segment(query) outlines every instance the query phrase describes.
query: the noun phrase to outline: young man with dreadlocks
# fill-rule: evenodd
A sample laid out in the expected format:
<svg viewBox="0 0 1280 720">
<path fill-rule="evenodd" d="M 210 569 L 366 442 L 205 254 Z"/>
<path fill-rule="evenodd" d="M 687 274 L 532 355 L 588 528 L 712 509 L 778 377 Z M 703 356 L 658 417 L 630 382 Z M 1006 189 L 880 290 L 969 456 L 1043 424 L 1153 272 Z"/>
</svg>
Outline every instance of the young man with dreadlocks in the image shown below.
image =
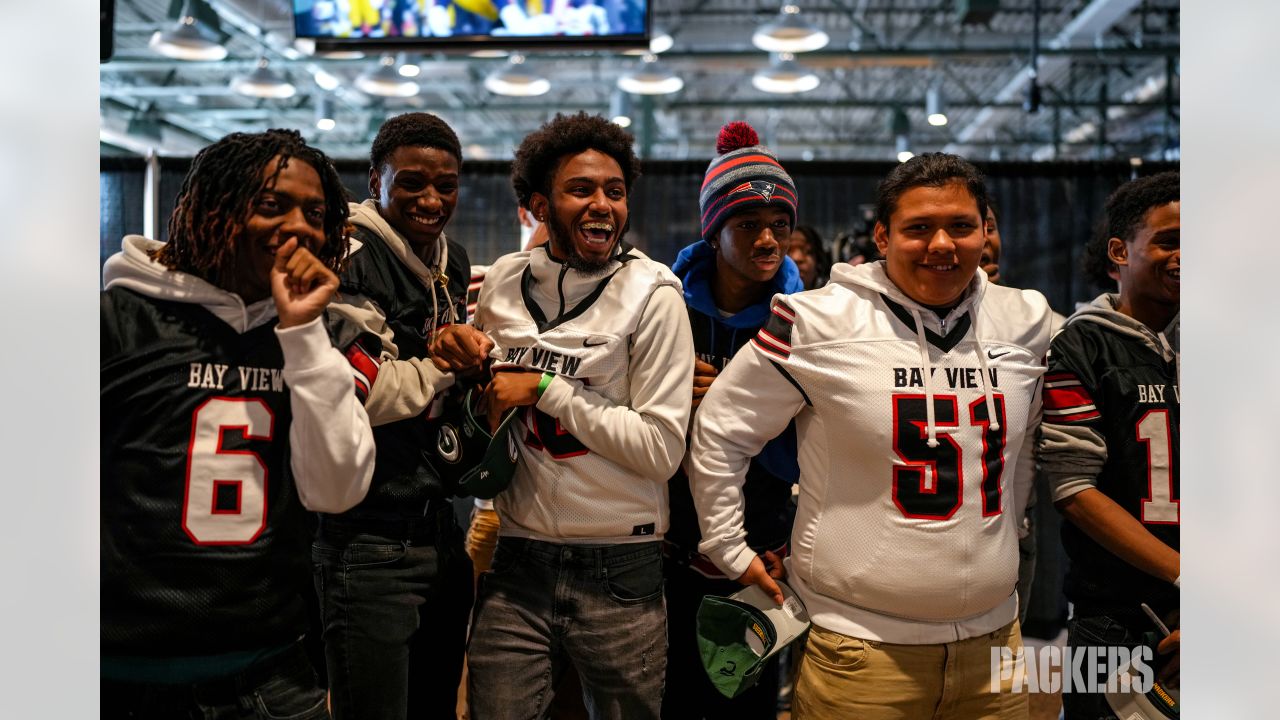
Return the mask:
<svg viewBox="0 0 1280 720">
<path fill-rule="evenodd" d="M 320 315 L 339 285 L 335 272 L 346 249 L 346 195 L 329 160 L 294 131 L 273 130 L 257 134 L 233 134 L 200 151 L 184 181 L 164 243 L 132 235 L 106 264 L 101 305 L 101 426 L 102 708 L 112 716 L 161 718 L 197 716 L 326 718 L 325 698 L 299 640 L 308 627 L 303 592 L 309 573 L 302 539 L 304 508 L 337 513 L 358 503 L 367 490 L 375 456 L 367 415 L 353 392 L 351 369 L 330 341 Z"/>
<path fill-rule="evenodd" d="M 461 151 L 457 135 L 442 119 L 427 113 L 408 113 L 386 120 L 371 145 L 368 200 L 350 206 L 353 231 L 349 261 L 341 276 L 340 296 L 330 308 L 332 334 L 353 365 L 377 443 L 377 462 L 368 496 L 358 506 L 340 514 L 321 514 L 313 551 L 334 714 L 338 718 L 403 720 L 409 717 L 445 717 L 453 714 L 465 650 L 467 620 L 472 600 L 472 573 L 450 500 L 455 488 L 441 455 L 457 460 L 458 436 L 438 436 L 444 395 L 455 383 L 455 376 L 433 360 L 429 345 L 445 334 L 475 356 L 493 346 L 482 334 L 465 325 L 470 262 L 464 249 L 443 234 L 458 200 Z"/>
<path fill-rule="evenodd" d="M 666 483 L 683 457 L 695 353 L 678 280 L 668 269 L 626 244 L 629 193 L 640 169 L 629 134 L 605 119 L 581 114 L 557 117 L 525 138 L 515 155 L 512 174 L 518 201 L 549 229 L 548 245 L 501 258 L 489 270 L 479 298 L 475 325 L 494 339 L 493 378 L 485 393 L 491 425 L 512 409 L 516 410 L 519 462 L 510 486 L 494 500 L 502 526 L 491 572 L 481 576 L 470 647 L 468 696 L 473 720 L 542 717 L 568 661 L 578 670 L 591 717 L 639 719 L 659 717 L 667 646 L 660 542 L 668 523 Z"/>
</svg>

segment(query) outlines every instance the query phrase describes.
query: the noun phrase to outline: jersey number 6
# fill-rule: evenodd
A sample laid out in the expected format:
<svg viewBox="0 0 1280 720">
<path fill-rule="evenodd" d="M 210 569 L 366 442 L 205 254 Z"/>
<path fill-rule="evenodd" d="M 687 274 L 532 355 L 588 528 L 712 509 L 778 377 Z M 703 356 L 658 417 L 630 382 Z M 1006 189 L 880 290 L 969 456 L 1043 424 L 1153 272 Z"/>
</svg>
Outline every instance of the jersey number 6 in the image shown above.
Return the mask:
<svg viewBox="0 0 1280 720">
<path fill-rule="evenodd" d="M 235 431 L 248 440 L 271 441 L 273 434 L 273 415 L 264 401 L 256 398 L 236 398 L 214 397 L 205 402 L 194 411 L 184 493 L 183 530 L 197 545 L 239 545 L 252 543 L 263 531 L 266 521 L 266 498 L 267 468 L 261 457 L 251 450 L 230 450 L 223 448 L 224 434 Z"/>
<path fill-rule="evenodd" d="M 894 395 L 893 448 L 902 462 L 893 467 L 893 500 L 905 517 L 938 520 L 949 519 L 962 504 L 963 452 L 947 429 L 959 427 L 957 398 L 953 395 L 934 395 L 937 448 L 928 447 L 926 438 L 927 410 L 924 395 Z M 996 394 L 993 398 L 1001 429 L 992 430 L 988 409 L 984 398 L 977 399 L 968 406 L 968 424 L 982 429 L 982 501 L 984 517 L 999 515 L 1001 511 L 1001 478 L 1004 467 L 1005 431 L 1005 407 L 1003 395 Z"/>
</svg>

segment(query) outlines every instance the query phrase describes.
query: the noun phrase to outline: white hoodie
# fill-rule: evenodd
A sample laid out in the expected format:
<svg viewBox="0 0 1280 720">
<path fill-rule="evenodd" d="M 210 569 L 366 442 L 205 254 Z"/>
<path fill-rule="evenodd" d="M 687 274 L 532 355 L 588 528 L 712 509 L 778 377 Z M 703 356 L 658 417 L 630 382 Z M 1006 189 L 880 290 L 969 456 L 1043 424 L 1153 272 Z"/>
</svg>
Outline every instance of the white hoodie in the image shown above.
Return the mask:
<svg viewBox="0 0 1280 720">
<path fill-rule="evenodd" d="M 301 502 L 310 510 L 334 513 L 345 511 L 360 502 L 368 490 L 374 466 L 374 442 L 368 419 L 354 392 L 352 370 L 344 357 L 333 347 L 320 317 L 310 323 L 286 329 L 274 328 L 285 359 L 283 378 L 289 390 L 292 416 L 289 433 L 291 467 Z M 122 251 L 107 260 L 103 273 L 105 288 L 123 287 L 148 297 L 175 302 L 200 304 L 241 334 L 276 318 L 275 300 L 268 298 L 246 306 L 240 297 L 189 274 L 173 271 L 152 260 L 149 253 L 164 244 L 133 234 L 124 238 Z"/>
<path fill-rule="evenodd" d="M 741 488 L 749 459 L 796 416 L 801 476 L 788 577 L 816 624 L 845 635 L 900 644 L 945 643 L 992 631 L 1012 621 L 1016 614 L 1017 538 L 1034 474 L 1032 448 L 1041 413 L 1039 384 L 1050 337 L 1051 312 L 1040 293 L 990 285 L 981 271 L 976 272 L 961 303 L 942 319 L 898 290 L 880 262 L 856 266 L 837 264 L 826 288 L 774 299 L 774 316 L 746 351 L 738 353 L 705 397 L 695 420 L 687 471 L 702 526 L 701 549 L 730 577 L 740 577 L 755 555 L 745 543 Z"/>
</svg>

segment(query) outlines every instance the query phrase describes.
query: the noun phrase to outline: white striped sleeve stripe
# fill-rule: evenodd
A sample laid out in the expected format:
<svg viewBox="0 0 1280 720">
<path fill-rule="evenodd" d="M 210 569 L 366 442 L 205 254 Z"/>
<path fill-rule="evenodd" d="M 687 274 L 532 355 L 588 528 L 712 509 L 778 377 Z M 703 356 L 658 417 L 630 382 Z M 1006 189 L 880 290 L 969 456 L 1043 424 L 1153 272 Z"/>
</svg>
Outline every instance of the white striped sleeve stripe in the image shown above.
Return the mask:
<svg viewBox="0 0 1280 720">
<path fill-rule="evenodd" d="M 1081 382 L 1078 380 L 1061 380 L 1059 381 L 1053 381 L 1044 383 L 1046 388 L 1053 388 L 1076 387 L 1081 386 Z"/>
<path fill-rule="evenodd" d="M 775 303 L 772 308 L 773 313 L 790 323 L 794 323 L 795 317 L 794 313 L 788 308 L 780 303 Z"/>
<path fill-rule="evenodd" d="M 1069 408 L 1053 409 L 1045 408 L 1042 413 L 1047 416 L 1063 416 L 1097 411 L 1095 405 L 1089 404 Z"/>
<path fill-rule="evenodd" d="M 761 329 L 758 334 L 758 338 L 778 349 L 789 353 L 791 349 L 791 346 L 777 338 L 763 329 Z"/>
</svg>

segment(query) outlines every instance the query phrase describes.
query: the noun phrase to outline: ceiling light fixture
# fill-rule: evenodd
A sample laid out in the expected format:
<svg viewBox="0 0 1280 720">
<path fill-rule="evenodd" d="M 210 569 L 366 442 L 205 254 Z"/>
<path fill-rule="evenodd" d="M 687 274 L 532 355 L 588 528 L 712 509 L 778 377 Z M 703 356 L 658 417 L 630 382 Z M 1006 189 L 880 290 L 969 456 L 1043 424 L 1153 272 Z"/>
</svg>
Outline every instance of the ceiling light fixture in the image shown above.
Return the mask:
<svg viewBox="0 0 1280 720">
<path fill-rule="evenodd" d="M 617 82 L 617 87 L 628 93 L 644 95 L 661 95 L 670 94 L 680 91 L 684 85 L 684 81 L 659 62 L 656 55 L 647 54 L 640 67 L 635 71 L 622 75 Z"/>
<path fill-rule="evenodd" d="M 296 92 L 296 88 L 282 76 L 271 69 L 266 57 L 260 57 L 254 70 L 250 74 L 235 77 L 230 84 L 231 89 L 237 93 L 251 97 L 275 99 L 282 99 L 292 97 Z"/>
<path fill-rule="evenodd" d="M 778 19 L 760 26 L 752 35 L 752 42 L 757 48 L 770 52 L 779 52 L 800 53 L 818 50 L 826 46 L 830 37 L 821 29 L 800 18 L 800 9 L 796 5 L 788 4 L 783 6 Z"/>
<path fill-rule="evenodd" d="M 928 123 L 933 126 L 945 126 L 948 122 L 944 100 L 940 83 L 936 83 L 927 89 L 926 94 L 926 113 Z"/>
<path fill-rule="evenodd" d="M 485 78 L 484 85 L 487 89 L 495 94 L 512 97 L 531 97 L 543 95 L 551 89 L 550 81 L 540 76 L 526 65 L 524 55 L 512 54 L 507 64 Z"/>
<path fill-rule="evenodd" d="M 229 54 L 227 50 L 202 23 L 199 23 L 187 7 L 182 18 L 172 26 L 164 30 L 158 30 L 150 37 L 149 46 L 153 51 L 170 58 L 189 61 L 216 61 L 224 59 Z"/>
<path fill-rule="evenodd" d="M 316 107 L 316 120 L 315 124 L 318 130 L 325 132 L 333 130 L 336 126 L 336 122 L 332 99 L 326 95 L 321 95 L 317 98 Z"/>
<path fill-rule="evenodd" d="M 400 75 L 395 68 L 395 60 L 390 54 L 382 57 L 377 67 L 362 74 L 357 77 L 354 84 L 360 91 L 368 95 L 383 97 L 410 97 L 416 95 L 420 89 L 417 83 Z"/>
<path fill-rule="evenodd" d="M 417 77 L 420 73 L 420 68 L 418 64 L 409 61 L 407 54 L 401 53 L 398 59 L 399 64 L 398 71 L 401 76 L 410 78 Z"/>
<path fill-rule="evenodd" d="M 610 121 L 623 128 L 629 128 L 634 122 L 634 104 L 630 95 L 618 87 L 612 91 L 609 114 Z"/>
<path fill-rule="evenodd" d="M 791 94 L 807 92 L 819 86 L 821 80 L 813 71 L 798 64 L 790 53 L 780 53 L 775 56 L 769 67 L 757 71 L 752 78 L 752 85 L 761 91 L 778 94 Z"/>
<path fill-rule="evenodd" d="M 674 39 L 669 33 L 662 29 L 654 28 L 649 44 L 649 52 L 656 54 L 660 54 L 672 48 L 674 44 Z"/>
<path fill-rule="evenodd" d="M 915 156 L 910 147 L 910 120 L 905 110 L 899 107 L 894 109 L 890 118 L 890 131 L 895 137 L 895 153 L 899 162 L 905 162 Z"/>
<path fill-rule="evenodd" d="M 313 75 L 313 77 L 317 85 L 324 90 L 329 91 L 335 90 L 340 84 L 339 78 L 322 69 L 316 69 Z"/>
</svg>

